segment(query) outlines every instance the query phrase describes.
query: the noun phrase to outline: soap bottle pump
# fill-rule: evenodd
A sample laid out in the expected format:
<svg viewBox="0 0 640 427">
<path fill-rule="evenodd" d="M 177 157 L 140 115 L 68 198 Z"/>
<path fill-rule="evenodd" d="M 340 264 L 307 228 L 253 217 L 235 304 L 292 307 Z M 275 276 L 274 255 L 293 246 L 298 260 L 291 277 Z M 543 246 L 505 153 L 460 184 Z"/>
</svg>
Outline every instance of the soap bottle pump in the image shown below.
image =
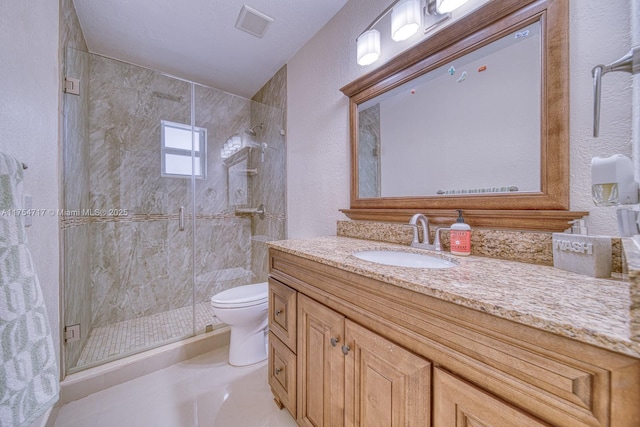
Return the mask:
<svg viewBox="0 0 640 427">
<path fill-rule="evenodd" d="M 578 219 L 576 220 L 570 221 L 567 223 L 571 224 L 571 234 L 587 235 L 588 233 L 587 228 L 583 219 Z"/>
<path fill-rule="evenodd" d="M 471 227 L 465 223 L 462 214 L 462 210 L 457 210 L 458 216 L 456 223 L 452 224 L 450 228 L 450 249 L 452 254 L 463 256 L 467 256 L 470 255 L 471 249 Z"/>
</svg>

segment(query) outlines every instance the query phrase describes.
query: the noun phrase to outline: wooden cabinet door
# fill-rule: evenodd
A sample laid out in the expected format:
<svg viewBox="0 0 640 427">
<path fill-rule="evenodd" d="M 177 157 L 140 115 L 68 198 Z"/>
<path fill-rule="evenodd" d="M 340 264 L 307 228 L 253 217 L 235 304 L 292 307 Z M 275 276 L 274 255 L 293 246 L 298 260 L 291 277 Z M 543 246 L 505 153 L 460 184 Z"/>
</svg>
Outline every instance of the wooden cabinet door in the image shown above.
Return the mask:
<svg viewBox="0 0 640 427">
<path fill-rule="evenodd" d="M 269 350 L 268 381 L 273 393 L 276 397 L 276 402 L 287 408 L 294 418 L 296 417 L 296 355 L 270 331 L 268 342 Z"/>
<path fill-rule="evenodd" d="M 433 427 L 540 427 L 549 425 L 518 409 L 504 402 L 471 384 L 440 369 L 435 367 L 433 381 Z"/>
<path fill-rule="evenodd" d="M 431 426 L 430 415 L 431 364 L 426 360 L 413 354 L 380 336 L 346 319 L 345 324 L 345 341 L 349 348 L 345 362 L 345 426 L 350 427 L 427 427 Z"/>
<path fill-rule="evenodd" d="M 297 408 L 299 425 L 318 427 L 342 427 L 344 423 L 344 357 L 341 348 L 344 343 L 344 316 L 343 316 L 303 295 L 298 293 L 298 403 Z"/>
<path fill-rule="evenodd" d="M 297 292 L 293 289 L 269 277 L 269 308 L 268 312 L 269 320 L 269 329 L 285 344 L 295 353 L 297 351 L 296 346 L 296 314 Z"/>
</svg>

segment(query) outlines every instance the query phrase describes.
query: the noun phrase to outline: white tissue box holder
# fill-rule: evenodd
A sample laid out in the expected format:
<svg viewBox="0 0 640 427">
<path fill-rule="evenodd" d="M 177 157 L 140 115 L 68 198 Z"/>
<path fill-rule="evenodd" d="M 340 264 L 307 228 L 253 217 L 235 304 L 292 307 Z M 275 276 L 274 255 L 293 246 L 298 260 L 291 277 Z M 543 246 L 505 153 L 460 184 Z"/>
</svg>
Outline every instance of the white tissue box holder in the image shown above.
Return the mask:
<svg viewBox="0 0 640 427">
<path fill-rule="evenodd" d="M 573 272 L 597 278 L 609 278 L 611 275 L 612 263 L 612 246 L 610 237 L 560 233 L 553 233 L 552 238 L 554 267 Z"/>
</svg>

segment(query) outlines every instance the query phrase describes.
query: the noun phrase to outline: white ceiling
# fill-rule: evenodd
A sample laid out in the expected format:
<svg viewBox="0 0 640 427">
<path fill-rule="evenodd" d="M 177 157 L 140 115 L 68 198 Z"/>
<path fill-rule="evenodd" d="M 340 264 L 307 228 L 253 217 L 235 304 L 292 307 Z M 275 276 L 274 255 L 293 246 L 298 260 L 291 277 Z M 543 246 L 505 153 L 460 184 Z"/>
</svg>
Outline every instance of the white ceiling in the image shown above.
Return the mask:
<svg viewBox="0 0 640 427">
<path fill-rule="evenodd" d="M 114 58 L 224 90 L 242 96 L 251 97 L 318 31 L 343 7 L 347 0 L 73 0 L 88 47 L 91 52 Z M 243 3 L 275 19 L 262 39 L 234 27 Z"/>
</svg>

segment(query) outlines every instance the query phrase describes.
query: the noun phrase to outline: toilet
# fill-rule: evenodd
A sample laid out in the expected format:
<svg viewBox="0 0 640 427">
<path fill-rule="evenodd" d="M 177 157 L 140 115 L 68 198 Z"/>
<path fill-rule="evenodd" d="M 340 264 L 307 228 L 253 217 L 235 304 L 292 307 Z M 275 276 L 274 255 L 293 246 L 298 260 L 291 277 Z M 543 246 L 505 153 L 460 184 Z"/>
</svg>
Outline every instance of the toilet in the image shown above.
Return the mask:
<svg viewBox="0 0 640 427">
<path fill-rule="evenodd" d="M 217 318 L 229 326 L 231 330 L 230 335 L 229 364 L 236 366 L 244 366 L 259 362 L 267 358 L 266 343 L 266 334 L 268 311 L 268 282 L 235 287 L 216 294 L 211 299 L 213 311 Z"/>
</svg>

